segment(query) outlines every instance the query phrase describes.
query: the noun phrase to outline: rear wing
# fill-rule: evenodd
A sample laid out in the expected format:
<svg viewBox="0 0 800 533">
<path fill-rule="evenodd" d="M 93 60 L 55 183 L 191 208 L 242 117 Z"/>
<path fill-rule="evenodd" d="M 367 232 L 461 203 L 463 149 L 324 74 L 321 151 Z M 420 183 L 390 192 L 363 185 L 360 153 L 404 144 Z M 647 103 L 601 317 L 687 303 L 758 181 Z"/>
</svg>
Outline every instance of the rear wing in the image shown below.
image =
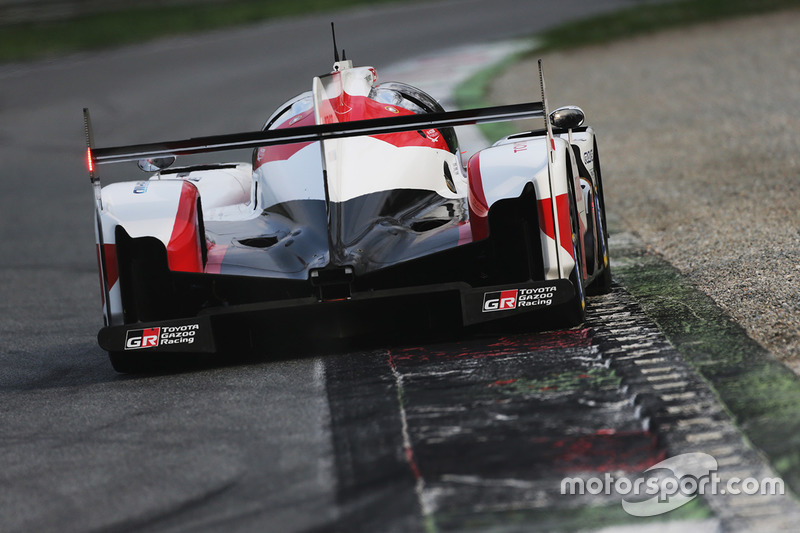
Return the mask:
<svg viewBox="0 0 800 533">
<path fill-rule="evenodd" d="M 83 109 L 87 141 L 87 162 L 92 181 L 96 180 L 96 169 L 98 165 L 147 159 L 286 144 L 334 139 L 357 136 L 382 134 L 484 123 L 526 119 L 545 118 L 543 102 L 531 102 L 519 104 L 384 118 L 260 131 L 192 138 L 185 140 L 161 142 L 104 148 L 93 147 L 91 122 L 88 109 Z"/>
</svg>

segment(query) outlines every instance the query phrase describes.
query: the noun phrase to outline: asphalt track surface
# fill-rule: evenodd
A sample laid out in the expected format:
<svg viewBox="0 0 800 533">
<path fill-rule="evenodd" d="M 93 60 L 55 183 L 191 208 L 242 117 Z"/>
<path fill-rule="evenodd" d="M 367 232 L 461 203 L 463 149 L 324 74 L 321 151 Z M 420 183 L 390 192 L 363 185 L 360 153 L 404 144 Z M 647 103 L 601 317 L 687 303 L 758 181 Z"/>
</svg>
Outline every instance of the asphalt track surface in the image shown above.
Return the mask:
<svg viewBox="0 0 800 533">
<path fill-rule="evenodd" d="M 457 530 L 498 526 L 527 531 L 532 520 L 551 530 L 577 502 L 553 501 L 553 482 L 573 470 L 598 472 L 609 466 L 632 471 L 664 458 L 665 449 L 627 387 L 620 386 L 626 375 L 612 368 L 602 350 L 622 346 L 597 319 L 591 327 L 562 333 L 510 333 L 323 354 L 317 346 L 284 347 L 277 353 L 240 364 L 143 377 L 115 374 L 93 337 L 101 324 L 91 216 L 91 195 L 82 158 L 81 108 L 91 109 L 100 146 L 257 129 L 274 106 L 308 87 L 310 77 L 331 68 L 328 21 L 335 19 L 340 43 L 357 62 L 381 67 L 440 47 L 520 37 L 567 19 L 634 2 L 566 2 L 449 2 L 355 11 L 338 15 L 306 18 L 27 65 L 0 67 L 0 209 L 2 242 L 0 298 L 0 531 L 376 531 Z M 694 525 L 716 527 L 720 509 L 700 514 Z M 609 302 L 615 313 L 631 303 Z"/>
</svg>

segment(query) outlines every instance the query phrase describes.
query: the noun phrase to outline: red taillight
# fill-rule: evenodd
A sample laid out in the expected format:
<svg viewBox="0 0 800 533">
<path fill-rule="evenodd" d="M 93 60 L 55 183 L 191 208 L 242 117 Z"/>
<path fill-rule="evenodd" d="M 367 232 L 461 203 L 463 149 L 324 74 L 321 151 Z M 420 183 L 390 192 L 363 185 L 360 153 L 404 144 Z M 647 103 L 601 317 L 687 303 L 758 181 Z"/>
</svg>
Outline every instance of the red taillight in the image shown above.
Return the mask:
<svg viewBox="0 0 800 533">
<path fill-rule="evenodd" d="M 91 147 L 87 147 L 87 163 L 88 169 L 90 174 L 93 174 L 94 170 L 93 158 L 92 153 Z"/>
</svg>

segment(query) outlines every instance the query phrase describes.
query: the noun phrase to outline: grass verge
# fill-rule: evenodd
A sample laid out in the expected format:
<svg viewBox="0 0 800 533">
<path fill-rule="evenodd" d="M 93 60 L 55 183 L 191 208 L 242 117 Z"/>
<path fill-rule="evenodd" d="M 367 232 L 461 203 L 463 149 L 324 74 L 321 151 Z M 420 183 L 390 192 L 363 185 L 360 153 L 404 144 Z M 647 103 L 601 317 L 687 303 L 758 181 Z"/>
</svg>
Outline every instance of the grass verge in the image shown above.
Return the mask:
<svg viewBox="0 0 800 533">
<path fill-rule="evenodd" d="M 688 25 L 718 21 L 730 18 L 761 14 L 777 10 L 800 7 L 800 0 L 682 0 L 662 4 L 638 6 L 610 14 L 601 15 L 573 23 L 564 24 L 540 34 L 542 45 L 537 52 L 555 49 L 565 49 L 606 43 L 615 40 Z"/>
<path fill-rule="evenodd" d="M 398 0 L 286 0 L 274 1 L 252 0 L 233 0 L 227 2 L 186 5 L 168 5 L 160 7 L 133 7 L 61 20 L 0 26 L 0 62 L 23 61 L 84 50 L 95 50 L 146 41 L 170 35 L 183 34 L 255 23 L 274 18 L 331 12 L 354 6 L 396 2 Z"/>
<path fill-rule="evenodd" d="M 652 530 L 690 530 L 704 520 L 713 519 L 713 514 L 702 498 L 698 498 L 664 516 L 638 517 L 627 514 L 620 503 L 608 505 L 558 506 L 553 508 L 512 510 L 506 511 L 479 511 L 467 516 L 454 514 L 450 515 L 445 512 L 438 513 L 435 517 L 438 528 L 445 531 L 479 532 L 490 531 L 504 532 L 523 531 L 537 532 L 564 531 L 595 531 L 618 528 L 622 531 L 641 529 Z M 564 502 L 573 499 L 582 497 L 565 495 Z"/>
</svg>

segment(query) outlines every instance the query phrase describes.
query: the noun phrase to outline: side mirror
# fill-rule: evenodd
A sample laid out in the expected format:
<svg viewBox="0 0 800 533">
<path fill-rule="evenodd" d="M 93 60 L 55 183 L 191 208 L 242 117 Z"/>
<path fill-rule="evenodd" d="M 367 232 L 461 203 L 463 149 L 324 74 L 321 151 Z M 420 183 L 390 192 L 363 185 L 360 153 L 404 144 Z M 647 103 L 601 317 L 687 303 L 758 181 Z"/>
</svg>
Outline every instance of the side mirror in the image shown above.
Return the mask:
<svg viewBox="0 0 800 533">
<path fill-rule="evenodd" d="M 582 125 L 585 119 L 585 114 L 582 109 L 576 106 L 566 106 L 554 110 L 549 116 L 551 124 L 556 128 L 567 129 L 573 129 Z"/>
<path fill-rule="evenodd" d="M 158 172 L 167 168 L 173 164 L 176 160 L 176 156 L 168 156 L 166 157 L 138 160 L 137 165 L 142 171 L 149 172 Z"/>
</svg>

